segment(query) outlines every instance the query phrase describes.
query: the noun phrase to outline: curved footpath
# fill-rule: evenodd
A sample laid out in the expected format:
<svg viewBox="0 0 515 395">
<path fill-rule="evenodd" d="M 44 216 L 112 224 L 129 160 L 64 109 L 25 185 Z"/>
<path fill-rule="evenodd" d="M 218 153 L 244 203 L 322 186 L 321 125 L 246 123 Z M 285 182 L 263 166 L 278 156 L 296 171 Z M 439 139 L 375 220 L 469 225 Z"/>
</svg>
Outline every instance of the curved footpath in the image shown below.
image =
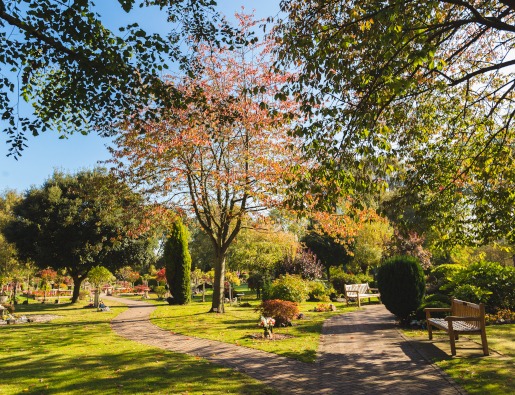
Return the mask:
<svg viewBox="0 0 515 395">
<path fill-rule="evenodd" d="M 419 395 L 450 394 L 465 394 L 466 392 L 458 386 L 440 369 L 426 361 L 418 351 L 395 329 L 393 317 L 382 305 L 371 305 L 365 309 L 332 317 L 324 322 L 321 339 L 315 365 L 294 360 L 271 353 L 221 342 L 173 334 L 152 324 L 149 319 L 156 306 L 147 302 L 122 298 L 103 296 L 103 298 L 127 304 L 129 308 L 111 321 L 112 330 L 125 338 L 166 350 L 198 356 L 226 367 L 235 369 L 276 389 L 285 394 L 357 394 L 415 394 Z"/>
</svg>

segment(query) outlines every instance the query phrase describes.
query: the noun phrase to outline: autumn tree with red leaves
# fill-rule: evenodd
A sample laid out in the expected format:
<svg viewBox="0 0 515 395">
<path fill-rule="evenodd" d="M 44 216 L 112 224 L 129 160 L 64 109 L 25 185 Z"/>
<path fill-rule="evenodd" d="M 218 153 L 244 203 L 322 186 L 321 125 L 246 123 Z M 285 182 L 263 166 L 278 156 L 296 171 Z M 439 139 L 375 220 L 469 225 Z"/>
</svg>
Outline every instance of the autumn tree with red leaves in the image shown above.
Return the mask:
<svg viewBox="0 0 515 395">
<path fill-rule="evenodd" d="M 165 199 L 172 208 L 194 215 L 210 239 L 215 257 L 212 311 L 224 312 L 224 289 L 226 257 L 229 247 L 245 224 L 245 219 L 282 204 L 294 170 L 303 167 L 299 140 L 288 135 L 293 121 L 281 115 L 293 112 L 298 104 L 292 98 L 277 102 L 274 98 L 290 75 L 273 71 L 271 51 L 275 45 L 274 40 L 266 39 L 257 41 L 250 30 L 257 24 L 252 15 L 238 14 L 239 31 L 237 39 L 241 44 L 233 48 L 198 43 L 200 68 L 196 77 L 167 77 L 167 83 L 175 86 L 187 97 L 203 92 L 204 104 L 188 104 L 184 109 L 176 109 L 173 114 L 164 114 L 160 123 L 148 123 L 143 126 L 146 131 L 143 135 L 130 119 L 121 127 L 124 131 L 116 141 L 118 149 L 112 151 L 119 175 L 141 191 L 158 199 Z"/>
</svg>

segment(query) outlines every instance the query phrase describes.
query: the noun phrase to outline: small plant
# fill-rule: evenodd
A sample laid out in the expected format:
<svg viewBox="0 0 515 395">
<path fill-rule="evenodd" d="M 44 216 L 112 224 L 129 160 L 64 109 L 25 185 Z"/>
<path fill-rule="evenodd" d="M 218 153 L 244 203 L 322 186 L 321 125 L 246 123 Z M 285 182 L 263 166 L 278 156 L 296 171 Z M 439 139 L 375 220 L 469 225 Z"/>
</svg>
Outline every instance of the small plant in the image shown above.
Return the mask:
<svg viewBox="0 0 515 395">
<path fill-rule="evenodd" d="M 154 291 L 157 295 L 159 299 L 163 298 L 166 292 L 166 288 L 163 286 L 156 286 L 158 287 L 154 287 Z"/>
<path fill-rule="evenodd" d="M 80 291 L 79 294 L 79 300 L 81 300 L 89 296 L 89 292 L 85 291 Z"/>
<path fill-rule="evenodd" d="M 286 326 L 291 324 L 291 320 L 299 314 L 299 309 L 297 303 L 274 299 L 276 300 L 271 300 L 265 301 L 255 309 L 256 312 L 260 312 L 262 316 L 269 316 L 273 317 L 276 321 L 278 326 Z"/>
<path fill-rule="evenodd" d="M 323 281 L 310 281 L 308 285 L 309 289 L 309 300 L 322 301 L 320 302 L 329 303 L 330 301 L 329 295 L 335 292 L 334 288 L 331 286 L 327 286 Z"/>
</svg>

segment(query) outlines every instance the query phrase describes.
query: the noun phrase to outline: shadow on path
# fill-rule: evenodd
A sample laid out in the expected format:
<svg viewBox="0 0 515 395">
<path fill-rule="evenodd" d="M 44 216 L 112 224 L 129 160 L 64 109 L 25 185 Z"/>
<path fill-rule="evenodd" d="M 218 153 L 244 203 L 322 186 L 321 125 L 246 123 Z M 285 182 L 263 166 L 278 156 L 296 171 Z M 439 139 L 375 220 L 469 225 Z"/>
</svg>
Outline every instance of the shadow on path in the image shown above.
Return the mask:
<svg viewBox="0 0 515 395">
<path fill-rule="evenodd" d="M 149 315 L 158 307 L 147 302 L 104 296 L 103 298 L 127 304 L 129 308 L 111 320 L 111 329 L 125 338 L 167 350 L 201 357 L 218 364 L 238 370 L 286 394 L 353 394 L 442 394 L 466 394 L 447 375 L 424 359 L 420 353 L 395 329 L 393 317 L 382 305 L 372 305 L 363 310 L 331 317 L 325 321 L 315 365 L 294 360 L 271 353 L 221 342 L 173 334 L 154 325 L 149 321 Z"/>
</svg>

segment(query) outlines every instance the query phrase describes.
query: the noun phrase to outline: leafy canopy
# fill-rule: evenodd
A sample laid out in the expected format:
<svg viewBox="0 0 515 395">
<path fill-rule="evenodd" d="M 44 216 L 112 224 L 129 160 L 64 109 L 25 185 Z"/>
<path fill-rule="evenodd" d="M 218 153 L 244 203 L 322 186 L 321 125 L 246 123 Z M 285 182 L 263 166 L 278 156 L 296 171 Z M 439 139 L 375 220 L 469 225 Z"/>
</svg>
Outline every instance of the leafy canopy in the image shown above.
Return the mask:
<svg viewBox="0 0 515 395">
<path fill-rule="evenodd" d="M 306 150 L 323 165 L 311 174 L 312 178 L 328 185 L 329 189 L 314 192 L 330 197 L 337 192 L 345 195 L 385 187 L 388 179 L 396 176 L 392 163 L 398 160 L 407 170 L 402 180 L 403 192 L 395 204 L 401 207 L 412 205 L 430 225 L 446 230 L 445 238 L 450 241 L 483 242 L 504 236 L 514 238 L 512 209 L 515 198 L 514 188 L 515 174 L 513 146 L 515 109 L 512 104 L 515 81 L 513 72 L 514 24 L 515 6 L 513 2 L 498 0 L 461 1 L 449 0 L 347 1 L 293 0 L 281 2 L 286 17 L 280 21 L 276 36 L 281 44 L 277 66 L 297 70 L 300 74 L 284 89 L 284 94 L 293 92 L 300 95 L 301 110 L 309 118 L 307 123 L 298 125 L 297 132 L 310 140 Z M 366 176 L 358 178 L 351 171 L 356 168 L 363 168 Z M 319 182 L 296 186 L 307 190 Z M 365 163 L 374 164 L 369 168 L 363 167 Z M 330 205 L 326 198 L 322 203 Z"/>
<path fill-rule="evenodd" d="M 78 297 L 78 289 L 92 268 L 100 264 L 112 269 L 124 266 L 131 262 L 142 262 L 152 259 L 153 253 L 149 247 L 149 243 L 145 238 L 135 239 L 130 236 L 133 228 L 137 227 L 142 220 L 133 214 L 132 209 L 139 206 L 139 211 L 143 213 L 147 211 L 140 196 L 129 190 L 126 185 L 120 183 L 105 174 L 105 170 L 98 169 L 91 171 L 82 171 L 74 175 L 68 175 L 57 171 L 41 187 L 28 190 L 23 199 L 12 208 L 17 220 L 10 223 L 3 231 L 7 240 L 16 245 L 19 256 L 23 259 L 31 259 L 39 268 L 65 269 L 72 277 L 75 285 L 74 300 Z"/>
<path fill-rule="evenodd" d="M 217 15 L 213 8 L 216 3 L 210 0 L 159 0 L 117 0 L 124 11 L 128 12 L 135 6 L 156 6 L 168 15 L 168 21 L 175 24 L 182 24 L 182 28 L 173 29 L 167 38 L 145 32 L 136 23 L 119 27 L 120 33 L 112 32 L 105 27 L 91 0 L 64 2 L 56 0 L 0 0 L 0 117 L 6 124 L 5 130 L 10 145 L 9 154 L 17 158 L 26 146 L 25 134 L 29 132 L 34 135 L 55 128 L 63 137 L 76 131 L 87 135 L 92 129 L 92 125 L 110 131 L 112 124 L 128 114 L 140 114 L 145 118 L 155 118 L 155 113 L 147 110 L 143 115 L 140 111 L 150 104 L 167 107 L 184 105 L 182 94 L 172 86 L 164 84 L 158 77 L 173 61 L 188 69 L 188 58 L 181 54 L 179 46 L 183 34 L 219 42 L 221 33 L 228 32 L 225 22 L 217 20 Z M 18 96 L 33 106 L 33 117 L 20 117 L 17 108 Z"/>
</svg>

